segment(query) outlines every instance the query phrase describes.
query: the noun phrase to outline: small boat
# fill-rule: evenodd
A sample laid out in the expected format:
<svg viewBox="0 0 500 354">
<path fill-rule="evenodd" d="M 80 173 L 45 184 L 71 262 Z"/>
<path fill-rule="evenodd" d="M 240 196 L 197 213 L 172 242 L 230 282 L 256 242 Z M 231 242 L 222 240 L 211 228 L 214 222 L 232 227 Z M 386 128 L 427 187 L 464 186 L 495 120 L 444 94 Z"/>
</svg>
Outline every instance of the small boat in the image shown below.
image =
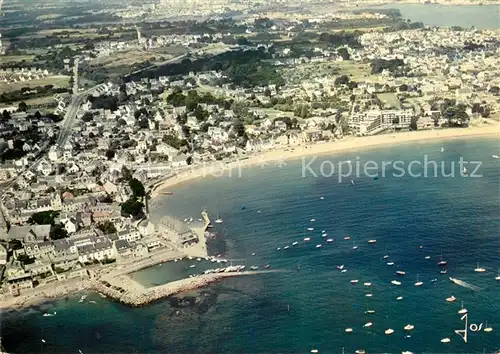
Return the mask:
<svg viewBox="0 0 500 354">
<path fill-rule="evenodd" d="M 462 170 L 462 172 L 464 175 L 467 174 L 467 168 L 464 166 Z"/>
<path fill-rule="evenodd" d="M 336 266 L 337 269 L 342 270 L 344 267 L 344 265 L 340 265 L 342 266 Z"/>
<path fill-rule="evenodd" d="M 265 269 L 269 269 L 271 266 L 268 264 L 264 266 Z"/>
<path fill-rule="evenodd" d="M 431 283 L 435 283 L 439 280 L 436 278 L 432 279 L 431 278 Z"/>
<path fill-rule="evenodd" d="M 321 244 L 317 244 L 316 247 L 316 248 L 320 248 L 323 246 Z"/>
<path fill-rule="evenodd" d="M 372 322 L 368 322 L 363 325 L 364 328 L 368 328 L 372 326 L 374 324 Z"/>
<path fill-rule="evenodd" d="M 343 273 L 348 272 L 346 271 L 348 270 L 344 269 L 340 271 L 342 272 L 340 273 Z"/>
<path fill-rule="evenodd" d="M 283 250 L 284 249 L 285 250 L 289 248 L 289 246 L 284 246 Z"/>
<path fill-rule="evenodd" d="M 377 176 L 372 179 L 374 180 L 379 180 L 379 177 Z"/>
<path fill-rule="evenodd" d="M 431 258 L 430 256 L 425 256 L 426 261 L 427 260 Z"/>
<path fill-rule="evenodd" d="M 405 326 L 404 329 L 406 331 L 410 331 L 414 329 L 414 326 L 410 324 L 409 324 Z"/>
<path fill-rule="evenodd" d="M 364 314 L 375 314 L 375 310 L 368 310 L 364 312 L 366 313 Z"/>
<path fill-rule="evenodd" d="M 350 236 L 346 236 L 345 235 L 344 240 L 350 240 L 351 239 Z"/>
<path fill-rule="evenodd" d="M 423 284 L 423 282 L 419 281 L 419 275 L 417 275 L 417 280 L 414 285 L 417 286 L 422 286 Z"/>
<path fill-rule="evenodd" d="M 394 264 L 394 262 L 390 261 L 392 262 L 388 262 L 386 263 L 387 265 L 388 266 L 393 266 Z"/>
<path fill-rule="evenodd" d="M 477 267 L 473 270 L 476 272 L 481 273 L 486 271 L 486 269 L 480 267 L 479 264 L 480 263 L 477 263 Z"/>
<path fill-rule="evenodd" d="M 322 200 L 325 198 L 322 196 L 319 198 Z"/>
<path fill-rule="evenodd" d="M 366 282 L 362 285 L 366 286 L 370 286 L 373 284 L 370 282 Z"/>
<path fill-rule="evenodd" d="M 309 352 L 313 353 L 314 353 L 314 354 L 319 352 L 318 349 L 313 349 Z"/>
<path fill-rule="evenodd" d="M 45 313 L 41 316 L 46 317 L 51 317 L 55 316 L 55 314 L 49 313 Z"/>
<path fill-rule="evenodd" d="M 254 256 L 257 254 L 255 253 L 250 254 L 253 256 Z"/>
<path fill-rule="evenodd" d="M 400 354 L 413 354 L 413 352 L 408 351 L 404 351 Z M 408 338 L 410 337 L 412 336 L 408 336 Z"/>
<path fill-rule="evenodd" d="M 389 258 L 389 255 L 385 255 L 384 254 L 383 259 L 385 259 Z"/>
<path fill-rule="evenodd" d="M 383 332 L 387 335 L 390 335 L 394 333 L 394 330 L 390 328 L 388 329 L 387 329 Z"/>
<path fill-rule="evenodd" d="M 246 208 L 246 206 L 242 206 L 241 209 L 241 210 L 245 210 Z"/>
<path fill-rule="evenodd" d="M 369 293 L 365 294 L 365 297 L 371 297 L 374 295 L 372 293 Z"/>
<path fill-rule="evenodd" d="M 352 249 L 354 250 L 358 249 L 358 246 L 353 246 Z"/>
<path fill-rule="evenodd" d="M 307 237 L 302 240 L 306 242 L 307 242 L 311 240 L 311 238 L 309 237 Z"/>
<path fill-rule="evenodd" d="M 488 326 L 488 322 L 486 320 L 486 324 L 485 327 L 483 331 L 488 333 L 493 331 L 493 328 Z"/>
<path fill-rule="evenodd" d="M 201 258 L 199 258 L 195 259 L 199 262 L 201 262 Z"/>
<path fill-rule="evenodd" d="M 442 146 L 441 148 L 441 152 L 444 152 L 444 148 Z"/>
<path fill-rule="evenodd" d="M 499 270 L 496 277 L 495 278 L 496 281 L 500 281 L 500 270 Z"/>
<path fill-rule="evenodd" d="M 351 183 L 354 187 L 355 184 L 353 180 L 351 178 Z"/>
<path fill-rule="evenodd" d="M 250 270 L 256 270 L 260 267 L 256 266 L 252 266 L 251 265 Z"/>
<path fill-rule="evenodd" d="M 447 302 L 454 302 L 456 299 L 453 295 L 447 298 L 446 299 Z"/>
<path fill-rule="evenodd" d="M 278 246 L 277 251 L 280 251 L 282 249 L 279 247 Z"/>
<path fill-rule="evenodd" d="M 102 297 L 100 298 L 107 298 L 107 296 L 105 294 L 101 293 L 98 294 Z"/>
<path fill-rule="evenodd" d="M 399 296 L 395 299 L 398 301 L 402 300 L 403 298 L 403 296 Z"/>
<path fill-rule="evenodd" d="M 292 246 L 294 246 L 298 245 L 298 242 L 296 241 L 292 243 Z"/>
<path fill-rule="evenodd" d="M 42 343 L 46 343 L 45 339 L 41 339 Z"/>
<path fill-rule="evenodd" d="M 314 219 L 310 219 L 311 222 L 315 222 L 317 220 L 313 218 Z"/>
<path fill-rule="evenodd" d="M 459 285 L 460 285 L 460 281 L 458 279 L 451 277 L 449 277 L 450 281 L 451 281 L 456 284 Z M 436 280 L 437 282 L 437 279 Z"/>
<path fill-rule="evenodd" d="M 193 260 L 193 257 L 191 256 L 186 257 L 190 260 Z"/>
<path fill-rule="evenodd" d="M 392 279 L 391 284 L 395 285 L 399 285 L 397 286 L 401 285 L 401 282 L 394 280 L 393 281 Z"/>
<path fill-rule="evenodd" d="M 332 238 L 330 238 L 325 241 L 328 243 L 330 243 L 334 241 Z"/>
<path fill-rule="evenodd" d="M 346 328 L 345 331 L 347 333 L 352 333 L 353 331 L 353 329 L 351 328 Z"/>
<path fill-rule="evenodd" d="M 360 281 L 356 280 L 351 280 L 350 283 L 352 284 L 356 284 Z"/>
<path fill-rule="evenodd" d="M 442 270 L 441 269 L 440 274 L 447 274 L 447 270 L 445 269 L 446 270 Z"/>
<path fill-rule="evenodd" d="M 307 228 L 308 231 L 312 231 L 315 229 L 312 227 Z"/>
<path fill-rule="evenodd" d="M 223 219 L 220 218 L 218 213 L 217 212 L 217 217 L 215 221 L 215 223 L 220 223 L 218 224 L 223 223 Z"/>
<path fill-rule="evenodd" d="M 89 303 L 92 304 L 96 304 L 97 302 L 93 300 L 90 300 Z"/>
<path fill-rule="evenodd" d="M 197 266 L 194 264 L 189 266 L 191 267 L 189 268 L 195 268 Z"/>
<path fill-rule="evenodd" d="M 458 314 L 465 314 L 469 311 L 465 308 L 464 309 L 463 302 L 462 300 L 461 307 L 461 308 L 458 312 Z"/>
<path fill-rule="evenodd" d="M 451 341 L 450 338 L 443 338 L 442 340 L 441 338 L 441 343 L 449 343 Z"/>
<path fill-rule="evenodd" d="M 370 239 L 372 240 L 368 240 L 369 245 L 370 244 L 373 244 L 377 242 L 375 239 Z"/>
<path fill-rule="evenodd" d="M 447 261 L 443 260 L 442 259 L 439 263 L 438 261 L 438 265 L 441 266 L 446 266 L 447 265 Z"/>
<path fill-rule="evenodd" d="M 492 155 L 493 158 L 498 159 L 500 158 L 498 155 Z"/>
<path fill-rule="evenodd" d="M 355 354 L 366 354 L 365 350 L 361 349 L 359 349 L 355 351 Z"/>
<path fill-rule="evenodd" d="M 396 274 L 401 276 L 405 276 L 403 275 L 407 274 L 403 271 L 398 270 L 397 272 L 396 270 Z"/>
<path fill-rule="evenodd" d="M 325 238 L 323 237 L 327 237 L 327 233 L 322 233 L 322 237 Z"/>
</svg>

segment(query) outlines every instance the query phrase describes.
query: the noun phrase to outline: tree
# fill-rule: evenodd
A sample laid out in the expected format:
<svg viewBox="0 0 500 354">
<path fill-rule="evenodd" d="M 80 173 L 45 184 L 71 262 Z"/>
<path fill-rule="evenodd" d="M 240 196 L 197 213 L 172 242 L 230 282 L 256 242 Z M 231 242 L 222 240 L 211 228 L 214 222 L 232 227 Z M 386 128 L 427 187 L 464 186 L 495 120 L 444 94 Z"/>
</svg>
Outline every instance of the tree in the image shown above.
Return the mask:
<svg viewBox="0 0 500 354">
<path fill-rule="evenodd" d="M 109 148 L 106 152 L 106 157 L 108 160 L 112 160 L 115 156 L 115 151 L 110 149 Z"/>
<path fill-rule="evenodd" d="M 19 240 L 10 240 L 8 243 L 8 248 L 13 251 L 18 250 L 23 248 L 22 242 Z"/>
<path fill-rule="evenodd" d="M 21 112 L 26 112 L 28 109 L 28 105 L 23 101 L 21 101 L 18 106 L 18 111 Z"/>
<path fill-rule="evenodd" d="M 417 117 L 412 117 L 411 119 L 410 126 L 409 126 L 412 131 L 416 131 L 418 129 L 417 124 L 417 119 L 418 121 Z"/>
<path fill-rule="evenodd" d="M 337 50 L 338 55 L 340 55 L 343 59 L 344 60 L 350 60 L 350 56 L 349 53 L 346 48 L 342 47 Z"/>
<path fill-rule="evenodd" d="M 341 76 L 336 78 L 334 84 L 337 85 L 346 85 L 348 84 L 350 80 L 348 76 L 344 75 Z"/>
<path fill-rule="evenodd" d="M 137 219 L 144 215 L 143 210 L 144 204 L 141 202 L 133 198 L 129 198 L 126 202 L 122 203 L 121 208 L 122 215 L 126 217 L 132 216 Z"/>
<path fill-rule="evenodd" d="M 51 211 L 48 211 L 38 212 L 31 215 L 28 220 L 28 223 L 32 224 L 45 225 L 53 225 L 56 217 L 59 215 L 59 212 L 50 210 Z"/>
<path fill-rule="evenodd" d="M 89 122 L 93 120 L 93 114 L 90 112 L 85 112 L 81 119 L 85 122 Z"/>
<path fill-rule="evenodd" d="M 235 132 L 238 137 L 241 137 L 245 135 L 245 129 L 243 123 L 239 120 L 235 120 L 234 125 L 233 123 L 233 128 Z"/>
<path fill-rule="evenodd" d="M 56 240 L 65 238 L 69 235 L 68 234 L 65 228 L 60 224 L 53 225 L 50 232 L 50 237 L 52 240 Z"/>
<path fill-rule="evenodd" d="M 408 89 L 408 85 L 404 84 L 403 84 L 399 87 L 399 91 L 407 91 Z"/>
<path fill-rule="evenodd" d="M 116 228 L 113 222 L 109 221 L 104 221 L 106 222 L 100 223 L 97 226 L 98 230 L 99 228 L 105 234 L 112 234 L 117 232 Z"/>
<path fill-rule="evenodd" d="M 142 198 L 146 195 L 144 186 L 140 181 L 135 178 L 131 178 L 129 182 L 129 185 L 132 190 L 133 196 L 136 198 Z"/>
<path fill-rule="evenodd" d="M 3 110 L 2 116 L 3 120 L 7 121 L 11 119 L 11 116 L 9 111 L 5 110 Z"/>
<path fill-rule="evenodd" d="M 42 118 L 40 117 L 42 117 L 40 112 L 37 110 L 34 115 L 34 118 L 38 120 Z"/>
</svg>

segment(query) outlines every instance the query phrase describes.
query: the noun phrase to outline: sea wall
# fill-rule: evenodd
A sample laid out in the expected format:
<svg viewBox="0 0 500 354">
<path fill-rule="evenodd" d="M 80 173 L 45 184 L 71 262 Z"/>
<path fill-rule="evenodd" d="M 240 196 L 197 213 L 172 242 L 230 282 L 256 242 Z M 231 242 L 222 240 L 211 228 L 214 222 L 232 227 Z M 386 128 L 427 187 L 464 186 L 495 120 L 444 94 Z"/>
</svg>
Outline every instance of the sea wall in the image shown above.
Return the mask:
<svg viewBox="0 0 500 354">
<path fill-rule="evenodd" d="M 91 288 L 96 291 L 104 294 L 112 298 L 117 301 L 130 306 L 135 307 L 143 306 L 151 302 L 180 293 L 204 287 L 226 278 L 238 276 L 261 274 L 275 272 L 271 270 L 265 271 L 254 271 L 227 273 L 205 274 L 190 278 L 183 279 L 158 286 L 149 288 L 145 288 L 129 278 L 122 277 L 108 281 L 102 280 L 93 282 Z"/>
</svg>

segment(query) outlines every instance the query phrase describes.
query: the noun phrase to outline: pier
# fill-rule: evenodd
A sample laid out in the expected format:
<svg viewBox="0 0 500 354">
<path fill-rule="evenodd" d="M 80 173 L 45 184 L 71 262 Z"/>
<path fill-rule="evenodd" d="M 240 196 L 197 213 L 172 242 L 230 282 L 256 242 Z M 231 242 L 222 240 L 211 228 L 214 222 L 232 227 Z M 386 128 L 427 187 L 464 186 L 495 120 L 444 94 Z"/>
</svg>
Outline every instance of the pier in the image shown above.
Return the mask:
<svg viewBox="0 0 500 354">
<path fill-rule="evenodd" d="M 278 272 L 275 270 L 264 270 L 260 271 L 251 271 L 228 273 L 205 274 L 172 282 L 154 287 L 147 288 L 139 284 L 127 275 L 99 280 L 92 283 L 91 289 L 104 294 L 111 298 L 124 304 L 134 307 L 143 306 L 151 302 L 180 293 L 197 289 L 219 281 L 226 278 L 241 276 L 245 276 Z"/>
</svg>

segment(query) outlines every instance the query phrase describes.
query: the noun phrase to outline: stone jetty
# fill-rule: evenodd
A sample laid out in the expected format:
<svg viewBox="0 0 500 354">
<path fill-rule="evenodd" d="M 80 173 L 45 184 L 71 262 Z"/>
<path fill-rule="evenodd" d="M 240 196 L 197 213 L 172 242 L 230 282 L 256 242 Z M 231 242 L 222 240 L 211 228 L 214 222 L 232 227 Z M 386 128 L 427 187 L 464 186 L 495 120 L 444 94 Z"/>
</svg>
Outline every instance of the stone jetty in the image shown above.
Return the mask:
<svg viewBox="0 0 500 354">
<path fill-rule="evenodd" d="M 180 293 L 204 287 L 208 285 L 219 281 L 225 278 L 238 276 L 262 274 L 276 272 L 275 270 L 264 270 L 262 271 L 252 271 L 228 273 L 205 274 L 168 283 L 163 285 L 147 288 L 139 284 L 126 275 L 107 280 L 101 279 L 92 283 L 92 289 L 108 296 L 121 303 L 134 307 L 142 306 L 159 299 Z"/>
</svg>

